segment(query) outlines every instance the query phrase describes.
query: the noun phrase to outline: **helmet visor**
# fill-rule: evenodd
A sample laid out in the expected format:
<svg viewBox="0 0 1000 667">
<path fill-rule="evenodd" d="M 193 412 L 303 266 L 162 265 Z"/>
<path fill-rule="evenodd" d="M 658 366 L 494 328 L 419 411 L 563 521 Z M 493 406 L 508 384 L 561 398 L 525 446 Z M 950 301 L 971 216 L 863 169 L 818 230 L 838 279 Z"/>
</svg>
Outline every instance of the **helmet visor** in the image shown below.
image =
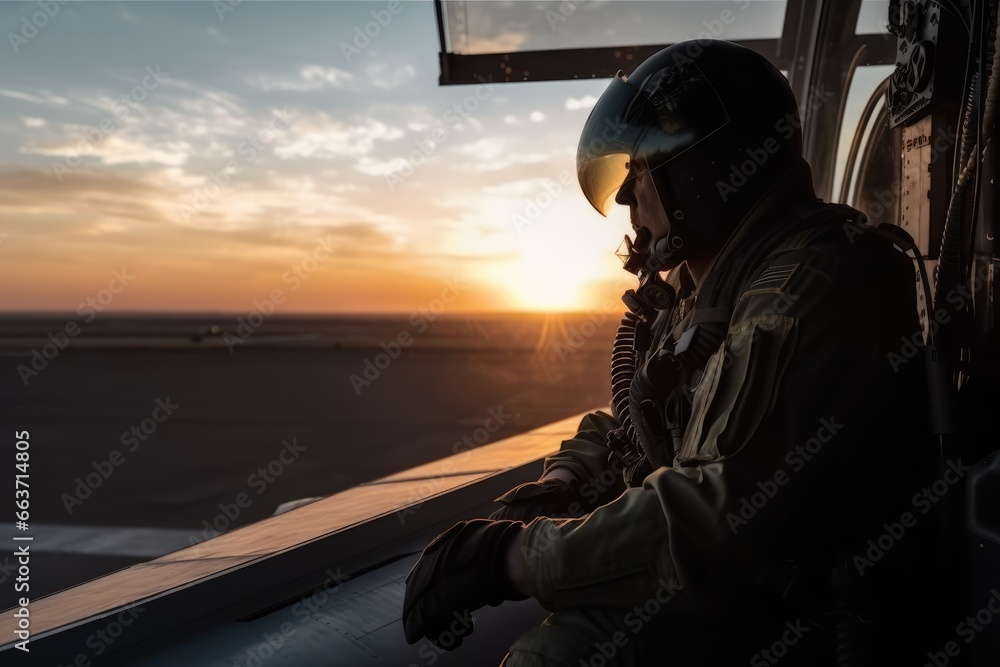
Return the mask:
<svg viewBox="0 0 1000 667">
<path fill-rule="evenodd" d="M 614 202 L 615 194 L 638 166 L 652 170 L 672 160 L 728 123 L 729 115 L 717 93 L 692 60 L 678 54 L 671 65 L 638 80 L 642 67 L 629 79 L 619 72 L 593 109 L 582 132 L 577 155 L 578 180 L 585 195 L 594 208 L 606 216 Z"/>
</svg>

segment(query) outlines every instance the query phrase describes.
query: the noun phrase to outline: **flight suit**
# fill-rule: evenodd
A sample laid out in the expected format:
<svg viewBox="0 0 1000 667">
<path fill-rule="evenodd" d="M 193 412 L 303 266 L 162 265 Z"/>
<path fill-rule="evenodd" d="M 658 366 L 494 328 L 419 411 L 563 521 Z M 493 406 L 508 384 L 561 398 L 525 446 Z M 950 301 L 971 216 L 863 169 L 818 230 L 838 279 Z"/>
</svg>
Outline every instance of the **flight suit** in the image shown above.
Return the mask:
<svg viewBox="0 0 1000 667">
<path fill-rule="evenodd" d="M 831 651 L 813 622 L 839 603 L 830 597 L 849 589 L 856 614 L 883 635 L 892 633 L 893 606 L 904 605 L 915 543 L 896 547 L 864 576 L 852 571 L 853 558 L 879 532 L 882 523 L 899 517 L 924 476 L 921 364 L 891 365 L 890 356 L 918 330 L 913 262 L 873 232 L 830 212 L 805 225 L 791 226 L 739 284 L 723 342 L 688 385 L 690 412 L 679 450 L 642 480 L 588 515 L 572 519 L 536 518 L 525 533 L 526 591 L 554 614 L 514 644 L 504 666 L 679 664 L 695 659 L 713 664 L 756 664 L 754 652 L 780 640 L 799 657 L 786 664 L 808 664 Z M 572 469 L 586 486 L 608 476 L 607 434 L 620 426 L 614 416 L 599 412 L 585 417 L 577 434 L 546 460 L 546 471 L 560 465 Z M 652 342 L 654 348 L 674 343 L 701 305 L 682 290 L 678 304 L 690 312 L 668 314 Z M 781 201 L 771 201 L 738 232 L 748 238 L 789 211 Z M 740 253 L 738 237 L 728 256 Z M 868 637 L 872 646 L 888 637 Z M 728 270 L 718 262 L 709 272 Z M 830 577 L 844 579 L 831 588 Z"/>
</svg>

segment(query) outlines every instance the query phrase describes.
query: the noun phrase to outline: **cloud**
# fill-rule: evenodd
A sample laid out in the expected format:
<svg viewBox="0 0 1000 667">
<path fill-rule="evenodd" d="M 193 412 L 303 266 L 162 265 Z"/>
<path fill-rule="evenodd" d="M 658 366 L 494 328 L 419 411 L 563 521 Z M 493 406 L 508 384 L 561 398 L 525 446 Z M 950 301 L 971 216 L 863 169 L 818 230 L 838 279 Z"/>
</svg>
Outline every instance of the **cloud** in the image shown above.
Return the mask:
<svg viewBox="0 0 1000 667">
<path fill-rule="evenodd" d="M 182 190 L 187 190 L 201 186 L 208 180 L 204 175 L 193 175 L 186 172 L 183 168 L 175 166 L 148 169 L 141 175 L 137 177 L 145 182 L 163 187 L 165 185 L 173 186 L 177 189 Z"/>
<path fill-rule="evenodd" d="M 532 122 L 539 123 L 544 121 L 546 117 L 545 113 L 536 109 L 530 113 L 526 118 Z M 523 121 L 522 119 L 515 115 L 509 114 L 503 117 L 503 122 L 508 125 L 513 125 Z"/>
<path fill-rule="evenodd" d="M 363 188 L 353 183 L 340 183 L 330 187 L 329 190 L 334 193 L 340 194 L 347 193 L 364 193 L 370 190 L 367 188 Z"/>
<path fill-rule="evenodd" d="M 69 174 L 60 182 L 46 171 L 20 169 L 4 170 L 0 177 L 0 213 L 12 213 L 30 227 L 28 216 L 37 215 L 82 216 L 96 218 L 118 217 L 131 220 L 147 220 L 157 217 L 150 205 L 153 200 L 163 196 L 163 191 L 158 185 L 133 178 L 107 173 L 78 170 Z"/>
<path fill-rule="evenodd" d="M 364 157 L 353 167 L 358 171 L 368 175 L 377 176 L 385 175 L 399 171 L 409 164 L 404 158 L 397 157 L 387 161 L 379 161 L 369 157 Z"/>
<path fill-rule="evenodd" d="M 289 176 L 269 169 L 268 175 L 276 188 L 289 192 L 310 193 L 317 191 L 317 184 L 316 179 L 309 175 L 299 176 Z"/>
<path fill-rule="evenodd" d="M 550 161 L 554 155 L 549 153 L 535 152 L 526 152 L 514 150 L 502 150 L 503 146 L 489 143 L 492 139 L 484 139 L 460 148 L 458 152 L 480 158 L 479 162 L 452 165 L 453 168 L 464 173 L 498 171 L 512 167 L 522 167 L 526 165 L 538 164 Z M 500 144 L 499 140 L 495 141 Z"/>
<path fill-rule="evenodd" d="M 127 130 L 134 136 L 160 137 L 160 141 L 171 141 L 180 138 L 193 141 L 192 154 L 213 155 L 220 140 L 229 145 L 232 138 L 258 131 L 271 116 L 259 117 L 259 110 L 249 111 L 242 99 L 233 94 L 180 81 L 169 80 L 163 84 L 185 92 L 179 95 L 159 90 L 151 91 L 147 100 L 126 105 L 116 98 L 103 94 L 97 94 L 81 97 L 79 101 L 93 110 L 80 108 L 74 116 L 79 119 L 75 127 L 81 127 L 86 118 L 89 135 L 98 132 L 102 121 L 109 120 L 113 122 L 111 133 L 117 134 Z M 71 131 L 73 126 L 63 125 L 63 132 Z M 142 139 L 148 143 L 155 139 Z"/>
<path fill-rule="evenodd" d="M 495 185 L 486 186 L 482 188 L 483 194 L 504 197 L 527 198 L 532 197 L 543 191 L 544 186 L 551 184 L 554 179 L 548 178 L 533 178 L 506 182 Z"/>
<path fill-rule="evenodd" d="M 307 157 L 326 159 L 343 156 L 356 157 L 370 153 L 377 142 L 394 140 L 403 136 L 403 130 L 370 118 L 350 123 L 341 122 L 321 113 L 310 118 L 306 117 L 296 119 L 288 138 L 288 142 L 275 148 L 274 153 L 284 159 Z"/>
<path fill-rule="evenodd" d="M 314 183 L 295 179 L 281 184 L 281 190 L 265 190 L 256 209 L 247 205 L 231 216 L 234 203 L 255 198 L 233 198 L 218 210 L 208 209 L 196 219 L 197 225 L 176 225 L 172 188 L 163 188 L 163 179 L 80 170 L 69 175 L 61 183 L 43 171 L 23 169 L 0 171 L 0 218 L 22 243 L 39 242 L 49 251 L 89 242 L 96 236 L 113 233 L 125 237 L 111 252 L 125 251 L 137 256 L 166 250 L 181 261 L 200 254 L 217 254 L 230 259 L 234 243 L 253 244 L 265 256 L 273 256 L 275 249 L 306 243 L 320 235 L 328 234 L 348 244 L 353 241 L 391 244 L 387 231 L 398 221 L 357 206 L 344 206 L 339 198 L 331 196 L 312 213 L 303 213 L 302 202 L 288 194 L 301 192 L 308 203 L 318 203 L 321 194 L 312 190 Z M 150 225 L 156 227 L 156 244 L 149 244 Z M 98 251 L 109 252 L 108 246 L 98 246 Z M 39 225 L 36 218 L 45 218 L 46 225 Z"/>
<path fill-rule="evenodd" d="M 109 165 L 128 163 L 144 164 L 149 163 L 156 163 L 171 166 L 178 166 L 184 164 L 188 158 L 188 152 L 192 146 L 184 141 L 168 142 L 157 145 L 152 145 L 119 136 L 112 135 L 95 147 L 93 155 L 101 159 L 104 164 Z"/>
<path fill-rule="evenodd" d="M 31 128 L 35 128 L 44 127 L 47 125 L 47 121 L 41 118 L 27 117 L 21 117 L 22 121 L 26 127 Z"/>
<path fill-rule="evenodd" d="M 334 67 L 324 67 L 320 65 L 312 65 L 301 68 L 299 75 L 305 81 L 318 81 L 336 86 L 340 86 L 354 78 L 352 74 Z"/>
<path fill-rule="evenodd" d="M 38 95 L 6 89 L 0 89 L 0 94 L 7 97 L 40 104 L 64 106 L 69 104 L 69 100 L 63 97 L 51 94 L 47 91 L 39 91 Z"/>
<path fill-rule="evenodd" d="M 411 80 L 416 76 L 416 72 L 411 64 L 390 64 L 382 61 L 372 62 L 365 69 L 367 83 L 379 89 L 386 90 L 391 90 Z"/>
<path fill-rule="evenodd" d="M 410 63 L 388 62 L 380 60 L 366 66 L 361 76 L 357 77 L 350 72 L 334 67 L 315 64 L 307 65 L 300 68 L 296 77 L 286 78 L 264 75 L 246 78 L 248 84 L 265 92 L 276 91 L 309 92 L 328 88 L 343 89 L 347 88 L 361 90 L 374 88 L 382 90 L 391 90 L 405 84 L 416 76 L 416 69 Z"/>
<path fill-rule="evenodd" d="M 565 104 L 565 109 L 571 111 L 589 109 L 593 107 L 597 102 L 597 98 L 592 95 L 587 95 L 580 98 L 567 97 Z"/>
<path fill-rule="evenodd" d="M 210 117 L 225 120 L 231 123 L 235 121 L 242 122 L 242 118 L 250 115 L 239 98 L 232 94 L 215 90 L 197 90 L 193 97 L 181 99 L 178 103 L 179 107 L 190 112 L 197 117 Z"/>
<path fill-rule="evenodd" d="M 504 147 L 502 139 L 492 137 L 487 137 L 468 144 L 461 145 L 456 148 L 456 152 L 486 161 L 492 160 L 500 155 Z"/>
<path fill-rule="evenodd" d="M 66 130 L 77 135 L 43 145 L 27 146 L 21 148 L 21 152 L 63 158 L 74 156 L 96 158 L 106 165 L 113 165 L 129 163 L 144 164 L 155 163 L 170 166 L 180 166 L 188 160 L 191 145 L 183 141 L 157 141 L 147 137 L 128 137 L 114 134 L 102 135 L 94 141 L 82 138 L 88 135 L 79 126 L 63 126 Z"/>
<path fill-rule="evenodd" d="M 248 78 L 247 83 L 265 92 L 278 91 L 309 92 L 329 87 L 336 88 L 342 88 L 354 79 L 353 74 L 337 68 L 318 65 L 306 65 L 299 69 L 297 78 L 280 78 L 262 75 Z"/>
<path fill-rule="evenodd" d="M 104 220 L 100 220 L 91 225 L 85 226 L 80 229 L 80 233 L 87 235 L 100 235 L 112 233 L 120 233 L 128 230 L 127 226 L 119 222 Z"/>
</svg>

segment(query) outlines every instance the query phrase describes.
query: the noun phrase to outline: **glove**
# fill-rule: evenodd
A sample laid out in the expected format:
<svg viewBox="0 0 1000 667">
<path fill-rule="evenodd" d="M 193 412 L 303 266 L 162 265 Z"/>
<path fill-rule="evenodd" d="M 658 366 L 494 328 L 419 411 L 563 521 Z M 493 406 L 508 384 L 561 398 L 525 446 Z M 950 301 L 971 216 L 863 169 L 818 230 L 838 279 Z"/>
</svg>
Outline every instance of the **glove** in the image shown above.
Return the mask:
<svg viewBox="0 0 1000 667">
<path fill-rule="evenodd" d="M 527 599 L 509 584 L 505 575 L 507 546 L 524 526 L 521 522 L 478 519 L 460 522 L 436 538 L 427 546 L 407 577 L 402 619 L 406 639 L 411 645 L 426 636 L 435 645 L 448 650 L 456 649 L 473 629 L 471 622 L 456 631 L 454 623 L 485 605 L 497 606 L 506 599 Z M 451 634 L 450 639 L 442 639 L 445 634 Z"/>
<path fill-rule="evenodd" d="M 490 520 L 512 520 L 529 522 L 540 516 L 551 517 L 571 517 L 570 504 L 578 499 L 578 484 L 571 484 L 560 478 L 551 477 L 518 485 L 494 501 L 505 505 L 489 516 Z"/>
</svg>

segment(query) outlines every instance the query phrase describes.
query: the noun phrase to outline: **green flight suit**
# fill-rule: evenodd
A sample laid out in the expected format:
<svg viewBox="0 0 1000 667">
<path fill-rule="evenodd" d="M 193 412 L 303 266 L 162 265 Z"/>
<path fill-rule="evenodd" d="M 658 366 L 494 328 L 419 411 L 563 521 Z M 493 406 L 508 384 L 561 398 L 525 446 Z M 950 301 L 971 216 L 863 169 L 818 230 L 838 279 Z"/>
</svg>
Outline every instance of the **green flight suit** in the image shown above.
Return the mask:
<svg viewBox="0 0 1000 667">
<path fill-rule="evenodd" d="M 830 215 L 827 223 L 794 232 L 779 242 L 754 269 L 735 302 L 725 340 L 699 374 L 681 447 L 672 461 L 586 516 L 573 519 L 537 518 L 526 529 L 524 550 L 529 593 L 554 614 L 514 644 L 504 666 L 675 664 L 714 655 L 727 640 L 737 637 L 732 620 L 742 618 L 743 639 L 752 647 L 773 628 L 776 637 L 789 636 L 796 618 L 781 619 L 778 601 L 769 620 L 753 628 L 751 607 L 767 604 L 760 589 L 761 574 L 786 557 L 838 552 L 849 557 L 879 533 L 880 523 L 899 517 L 923 472 L 922 462 L 909 453 L 923 445 L 911 439 L 922 427 L 909 422 L 923 392 L 916 362 L 896 368 L 888 359 L 918 331 L 913 263 L 877 235 Z M 608 463 L 607 433 L 619 426 L 613 416 L 597 412 L 584 419 L 578 434 L 546 461 L 546 470 L 565 465 L 597 489 L 606 490 Z M 769 201 L 736 234 L 750 235 L 785 210 L 782 201 Z M 887 615 L 885 597 L 899 583 L 876 584 L 874 577 L 865 581 L 865 594 L 875 612 Z M 898 567 L 887 560 L 872 568 L 886 574 Z M 740 664 L 752 663 L 753 653 L 740 653 Z M 686 317 L 669 320 L 683 329 Z M 642 609 L 651 618 L 640 623 Z M 903 560 L 904 548 L 893 554 Z"/>
</svg>

